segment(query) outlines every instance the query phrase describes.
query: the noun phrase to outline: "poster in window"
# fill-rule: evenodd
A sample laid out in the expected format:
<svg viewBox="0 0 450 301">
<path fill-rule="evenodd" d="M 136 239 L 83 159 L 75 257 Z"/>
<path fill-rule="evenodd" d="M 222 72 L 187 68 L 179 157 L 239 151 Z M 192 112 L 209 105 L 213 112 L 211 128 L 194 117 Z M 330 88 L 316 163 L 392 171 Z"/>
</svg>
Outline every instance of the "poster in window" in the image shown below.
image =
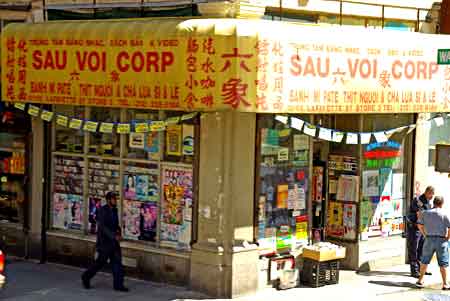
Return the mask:
<svg viewBox="0 0 450 301">
<path fill-rule="evenodd" d="M 136 200 L 136 176 L 134 175 L 125 175 L 124 178 L 124 195 L 126 199 L 132 200 Z"/>
<path fill-rule="evenodd" d="M 88 219 L 89 225 L 89 233 L 94 235 L 97 231 L 97 225 L 96 220 L 98 212 L 102 205 L 102 199 L 98 197 L 90 197 L 89 200 L 89 215 Z"/>
<path fill-rule="evenodd" d="M 392 177 L 392 198 L 396 199 L 400 199 L 404 198 L 405 192 L 405 174 L 401 173 L 394 173 Z"/>
<path fill-rule="evenodd" d="M 192 169 L 184 167 L 169 165 L 164 165 L 162 169 L 162 184 L 163 194 L 161 206 L 161 230 L 160 237 L 162 241 L 174 242 L 178 248 L 185 248 L 190 246 L 185 241 L 187 240 L 185 236 L 181 237 L 179 235 L 186 235 L 186 227 L 185 223 L 191 223 L 183 218 L 192 214 L 184 211 L 193 209 L 193 174 Z M 190 240 L 190 232 L 189 234 L 189 242 Z"/>
<path fill-rule="evenodd" d="M 132 200 L 124 200 L 123 218 L 124 238 L 135 240 L 137 240 L 140 234 L 140 210 L 141 202 Z"/>
<path fill-rule="evenodd" d="M 148 154 L 148 158 L 151 160 L 159 160 L 160 158 L 160 136 L 159 132 L 149 132 L 146 137 L 145 146 L 145 150 Z"/>
<path fill-rule="evenodd" d="M 148 200 L 149 182 L 149 177 L 146 175 L 138 175 L 135 177 L 136 181 L 136 187 L 135 191 L 136 197 L 137 200 L 146 201 Z"/>
<path fill-rule="evenodd" d="M 351 239 L 355 239 L 357 234 L 356 221 L 356 208 L 357 208 L 355 204 L 344 204 L 343 207 L 343 218 L 344 234 L 344 238 Z"/>
<path fill-rule="evenodd" d="M 183 124 L 182 132 L 183 134 L 182 144 L 183 150 L 183 155 L 188 156 L 193 156 L 194 154 L 194 126 L 192 125 L 187 124 Z"/>
<path fill-rule="evenodd" d="M 278 208 L 282 209 L 287 208 L 288 192 L 288 185 L 278 185 L 277 190 L 277 208 Z"/>
<path fill-rule="evenodd" d="M 69 209 L 70 215 L 69 224 L 68 229 L 80 230 L 82 229 L 83 221 L 83 204 L 82 197 L 79 195 L 68 195 L 69 199 Z"/>
<path fill-rule="evenodd" d="M 306 241 L 308 238 L 308 225 L 307 220 L 308 222 L 308 217 L 306 216 L 297 216 L 296 219 L 296 240 L 299 241 Z"/>
<path fill-rule="evenodd" d="M 392 169 L 390 168 L 381 168 L 379 171 L 379 178 L 380 190 L 381 196 L 389 196 L 389 198 L 392 194 Z"/>
<path fill-rule="evenodd" d="M 158 213 L 157 204 L 150 202 L 142 202 L 140 206 L 139 226 L 139 230 L 140 234 L 138 238 L 145 241 L 156 241 L 157 231 L 157 219 Z"/>
<path fill-rule="evenodd" d="M 363 194 L 365 197 L 378 196 L 379 196 L 379 171 L 377 170 L 368 170 L 363 172 Z"/>
<path fill-rule="evenodd" d="M 53 196 L 53 227 L 59 229 L 67 229 L 70 222 L 69 207 L 69 195 L 67 194 L 63 194 L 55 193 Z"/>
<path fill-rule="evenodd" d="M 182 154 L 182 125 L 171 125 L 167 127 L 166 132 L 166 154 L 169 156 L 181 156 Z"/>
</svg>

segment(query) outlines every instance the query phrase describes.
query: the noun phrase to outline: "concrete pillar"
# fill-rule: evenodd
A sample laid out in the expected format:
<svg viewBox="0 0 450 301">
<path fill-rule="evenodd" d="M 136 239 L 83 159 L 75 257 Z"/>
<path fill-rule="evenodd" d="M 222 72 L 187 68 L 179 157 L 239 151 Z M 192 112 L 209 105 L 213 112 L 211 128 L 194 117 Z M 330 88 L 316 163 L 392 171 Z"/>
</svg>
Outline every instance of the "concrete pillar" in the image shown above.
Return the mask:
<svg viewBox="0 0 450 301">
<path fill-rule="evenodd" d="M 191 273 L 190 280 L 192 288 L 206 293 L 212 296 L 231 298 L 256 291 L 258 283 L 258 253 L 256 247 L 252 244 L 254 233 L 254 186 L 256 114 L 247 113 L 221 112 L 204 115 L 201 121 L 199 184 L 198 241 L 193 247 L 191 258 Z"/>
<path fill-rule="evenodd" d="M 29 197 L 29 251 L 29 255 L 37 259 L 40 255 L 41 233 L 41 226 L 42 208 L 43 202 L 42 198 L 43 192 L 44 170 L 43 161 L 45 148 L 44 147 L 44 132 L 43 121 L 37 118 L 33 118 L 32 123 L 32 138 L 31 161 L 30 167 L 31 167 L 30 179 L 31 183 L 31 193 Z M 50 181 L 52 179 L 46 179 L 46 181 Z"/>
</svg>

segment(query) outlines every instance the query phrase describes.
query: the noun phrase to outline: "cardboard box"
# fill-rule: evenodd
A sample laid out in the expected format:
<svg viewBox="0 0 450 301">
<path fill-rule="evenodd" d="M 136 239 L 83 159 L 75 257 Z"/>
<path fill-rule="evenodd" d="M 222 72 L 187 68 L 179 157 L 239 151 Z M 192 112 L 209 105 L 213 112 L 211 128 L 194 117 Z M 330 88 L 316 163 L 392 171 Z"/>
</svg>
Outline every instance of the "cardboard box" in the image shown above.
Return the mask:
<svg viewBox="0 0 450 301">
<path fill-rule="evenodd" d="M 303 255 L 302 253 L 303 258 L 306 258 L 315 260 L 320 262 L 345 258 L 346 248 L 342 247 L 334 250 L 318 251 L 306 248 L 303 249 Z"/>
</svg>

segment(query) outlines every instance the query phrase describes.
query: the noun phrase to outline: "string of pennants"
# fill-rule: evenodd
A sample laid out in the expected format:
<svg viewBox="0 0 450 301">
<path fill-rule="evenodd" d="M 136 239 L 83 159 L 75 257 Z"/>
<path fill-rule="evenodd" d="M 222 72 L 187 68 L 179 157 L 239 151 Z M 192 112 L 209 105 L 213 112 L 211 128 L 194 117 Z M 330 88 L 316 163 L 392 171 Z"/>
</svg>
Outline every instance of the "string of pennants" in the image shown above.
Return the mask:
<svg viewBox="0 0 450 301">
<path fill-rule="evenodd" d="M 194 112 L 174 117 L 170 117 L 165 120 L 153 121 L 147 121 L 123 123 L 115 123 L 94 121 L 71 117 L 58 113 L 42 109 L 39 107 L 34 105 L 22 103 L 15 103 L 14 107 L 20 110 L 25 111 L 31 116 L 36 117 L 48 122 L 55 120 L 56 124 L 76 130 L 82 130 L 90 132 L 112 133 L 115 127 L 117 134 L 128 134 L 132 132 L 141 133 L 157 131 L 164 131 L 167 126 L 177 124 L 181 122 L 191 120 L 197 116 L 198 112 Z"/>
<path fill-rule="evenodd" d="M 410 134 L 417 126 L 417 124 L 412 124 L 390 129 L 374 132 L 346 132 L 322 127 L 314 125 L 296 117 L 291 117 L 283 115 L 276 115 L 275 119 L 278 121 L 311 137 L 332 142 L 339 143 L 345 142 L 347 144 L 359 144 L 366 145 L 371 143 L 372 137 L 375 137 L 376 142 L 381 143 L 388 142 L 391 136 L 398 132 L 407 131 L 406 135 Z M 437 127 L 443 126 L 445 122 L 445 119 L 450 118 L 450 114 L 440 114 L 430 119 L 421 121 L 422 122 L 431 124 L 431 121 L 435 123 Z"/>
</svg>

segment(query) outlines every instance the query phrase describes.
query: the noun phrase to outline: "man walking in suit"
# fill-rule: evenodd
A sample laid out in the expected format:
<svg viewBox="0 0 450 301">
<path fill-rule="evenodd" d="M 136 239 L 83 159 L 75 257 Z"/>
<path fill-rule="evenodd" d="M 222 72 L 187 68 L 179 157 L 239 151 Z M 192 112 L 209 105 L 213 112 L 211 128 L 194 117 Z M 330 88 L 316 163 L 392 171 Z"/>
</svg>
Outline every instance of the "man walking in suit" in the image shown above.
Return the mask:
<svg viewBox="0 0 450 301">
<path fill-rule="evenodd" d="M 96 244 L 98 255 L 94 263 L 88 270 L 83 273 L 81 278 L 84 288 L 91 289 L 90 280 L 94 277 L 97 272 L 103 268 L 109 259 L 112 266 L 112 269 L 114 281 L 114 289 L 118 291 L 125 292 L 130 291 L 123 285 L 124 275 L 121 252 L 119 241 L 121 240 L 121 233 L 118 218 L 117 199 L 114 192 L 108 192 L 106 196 L 107 204 L 101 207 L 97 215 L 97 244 Z"/>
</svg>

